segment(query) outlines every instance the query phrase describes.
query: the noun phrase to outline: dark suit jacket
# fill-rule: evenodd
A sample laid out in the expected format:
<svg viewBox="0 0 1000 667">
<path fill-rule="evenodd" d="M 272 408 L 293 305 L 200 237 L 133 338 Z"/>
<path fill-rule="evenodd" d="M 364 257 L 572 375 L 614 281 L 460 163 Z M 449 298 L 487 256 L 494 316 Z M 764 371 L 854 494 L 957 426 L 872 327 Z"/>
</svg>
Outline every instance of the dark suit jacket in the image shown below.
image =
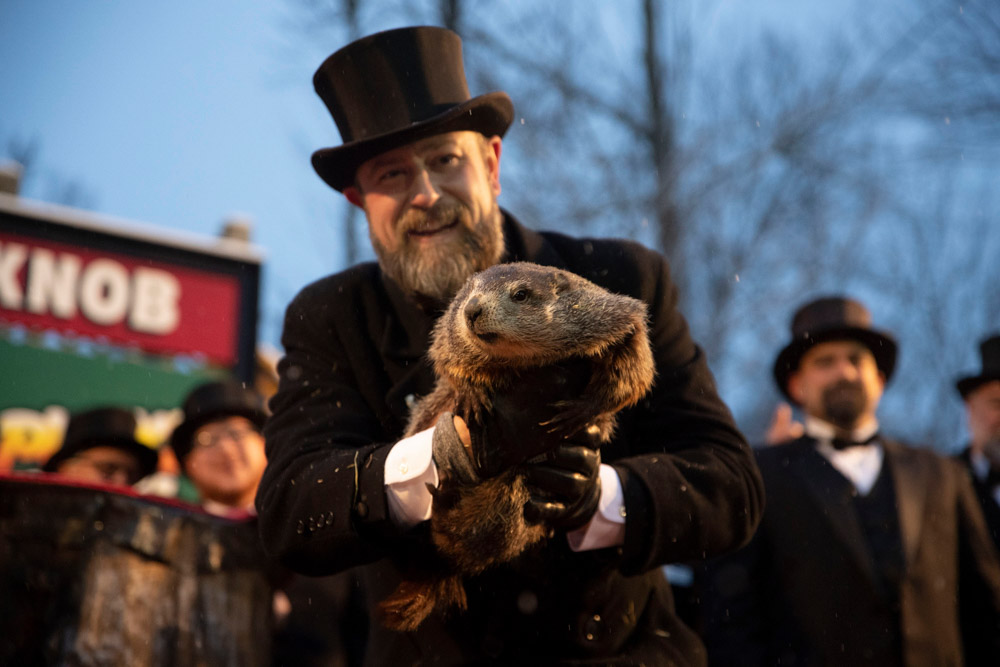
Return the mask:
<svg viewBox="0 0 1000 667">
<path fill-rule="evenodd" d="M 973 475 L 973 483 L 989 530 L 995 545 L 1000 549 L 1000 507 L 993 493 L 993 487 Z M 971 469 L 970 449 L 966 447 L 959 456 L 965 465 Z"/>
<path fill-rule="evenodd" d="M 814 439 L 802 438 L 791 443 L 757 450 L 768 501 L 759 530 L 750 544 L 738 553 L 711 563 L 705 585 L 705 631 L 710 665 L 962 665 L 964 652 L 968 664 L 1000 664 L 1000 564 L 985 527 L 967 471 L 954 460 L 885 440 L 883 472 L 889 472 L 895 490 L 904 566 L 899 590 L 887 591 L 878 574 L 852 500 L 853 486 L 816 451 Z M 901 636 L 901 647 L 885 641 L 892 636 Z"/>
<path fill-rule="evenodd" d="M 616 438 L 602 449 L 602 460 L 613 465 L 622 481 L 628 515 L 623 548 L 571 554 L 560 535 L 510 567 L 499 568 L 468 582 L 469 612 L 426 621 L 415 633 L 391 633 L 374 624 L 368 664 L 466 664 L 490 659 L 547 664 L 594 658 L 599 665 L 645 659 L 646 664 L 699 664 L 705 661 L 702 644 L 675 616 L 669 590 L 658 565 L 721 553 L 746 543 L 759 519 L 763 501 L 760 477 L 749 448 L 717 394 L 703 354 L 691 339 L 685 321 L 676 308 L 676 292 L 663 257 L 632 242 L 576 239 L 553 233 L 534 233 L 505 216 L 506 261 L 524 260 L 569 269 L 611 290 L 643 299 L 649 306 L 657 372 L 655 389 L 637 406 L 621 413 Z M 265 431 L 269 464 L 256 499 L 265 547 L 289 566 L 305 573 L 322 574 L 366 564 L 366 586 L 376 601 L 391 593 L 408 559 L 417 559 L 426 547 L 425 525 L 405 533 L 392 524 L 387 508 L 383 476 L 385 456 L 402 434 L 408 415 L 407 399 L 429 393 L 435 379 L 424 355 L 436 314 L 423 311 L 369 262 L 307 286 L 288 307 L 283 338 L 286 355 L 279 367 L 281 381 Z"/>
</svg>

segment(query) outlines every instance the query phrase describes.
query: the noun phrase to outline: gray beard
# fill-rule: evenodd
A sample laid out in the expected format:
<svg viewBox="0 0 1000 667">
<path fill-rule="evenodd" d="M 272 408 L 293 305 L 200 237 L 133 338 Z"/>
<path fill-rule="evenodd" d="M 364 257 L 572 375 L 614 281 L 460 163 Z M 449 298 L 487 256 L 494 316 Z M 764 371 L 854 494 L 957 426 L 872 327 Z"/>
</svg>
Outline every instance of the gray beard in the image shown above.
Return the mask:
<svg viewBox="0 0 1000 667">
<path fill-rule="evenodd" d="M 470 276 L 499 262 L 504 252 L 501 215 L 497 204 L 475 225 L 466 206 L 452 200 L 441 200 L 428 211 L 410 210 L 395 228 L 399 250 L 390 251 L 370 232 L 370 238 L 383 273 L 399 285 L 408 293 L 442 304 L 447 303 L 459 290 Z M 412 230 L 431 229 L 456 222 L 461 233 L 450 242 L 422 249 L 411 243 L 407 233 Z"/>
<path fill-rule="evenodd" d="M 828 419 L 833 425 L 847 431 L 852 430 L 866 408 L 867 396 L 864 386 L 859 382 L 841 380 L 828 387 L 824 392 L 822 397 L 825 412 Z"/>
</svg>

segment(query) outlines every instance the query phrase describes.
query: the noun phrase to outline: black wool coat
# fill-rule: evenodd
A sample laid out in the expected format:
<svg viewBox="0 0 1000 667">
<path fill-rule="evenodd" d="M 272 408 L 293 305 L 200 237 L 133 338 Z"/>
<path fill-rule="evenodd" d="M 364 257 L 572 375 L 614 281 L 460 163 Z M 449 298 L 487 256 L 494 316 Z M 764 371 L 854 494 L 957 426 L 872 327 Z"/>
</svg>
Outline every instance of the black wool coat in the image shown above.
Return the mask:
<svg viewBox="0 0 1000 667">
<path fill-rule="evenodd" d="M 1000 505 L 993 494 L 993 488 L 985 481 L 973 476 L 973 483 L 991 536 L 996 546 L 1000 549 Z M 958 457 L 971 471 L 971 450 L 967 446 Z"/>
<path fill-rule="evenodd" d="M 853 485 L 816 450 L 816 440 L 804 437 L 790 443 L 757 449 L 768 501 L 760 527 L 748 547 L 711 563 L 702 592 L 709 665 L 774 665 L 883 666 L 1000 665 L 1000 567 L 967 471 L 955 460 L 883 439 L 883 474 L 889 473 L 894 488 L 903 566 L 897 589 L 889 590 L 879 575 L 853 501 Z M 888 640 L 897 635 L 901 640 L 895 645 Z"/>
<path fill-rule="evenodd" d="M 751 451 L 717 393 L 703 353 L 691 339 L 686 322 L 676 307 L 677 295 L 664 258 L 634 242 L 571 238 L 560 234 L 531 232 L 505 214 L 506 261 L 529 261 L 571 270 L 613 291 L 639 298 L 649 304 L 657 376 L 654 389 L 640 404 L 621 413 L 616 438 L 602 449 L 602 460 L 613 465 L 622 481 L 627 511 L 624 546 L 572 554 L 560 534 L 509 567 L 499 568 L 465 582 L 471 603 L 467 613 L 429 619 L 414 633 L 396 633 L 372 623 L 367 664 L 599 664 L 702 665 L 704 650 L 696 636 L 678 620 L 660 565 L 720 554 L 746 543 L 762 513 L 762 483 Z M 435 380 L 425 355 L 436 314 L 425 312 L 368 262 L 306 286 L 287 309 L 283 339 L 286 355 L 279 365 L 280 384 L 265 431 L 269 463 L 256 498 L 263 541 L 270 553 L 298 572 L 320 575 L 362 565 L 373 604 L 394 590 L 402 566 L 419 557 L 427 543 L 423 527 L 403 532 L 390 521 L 384 489 L 384 462 L 390 448 L 402 435 L 412 399 L 429 393 Z"/>
</svg>

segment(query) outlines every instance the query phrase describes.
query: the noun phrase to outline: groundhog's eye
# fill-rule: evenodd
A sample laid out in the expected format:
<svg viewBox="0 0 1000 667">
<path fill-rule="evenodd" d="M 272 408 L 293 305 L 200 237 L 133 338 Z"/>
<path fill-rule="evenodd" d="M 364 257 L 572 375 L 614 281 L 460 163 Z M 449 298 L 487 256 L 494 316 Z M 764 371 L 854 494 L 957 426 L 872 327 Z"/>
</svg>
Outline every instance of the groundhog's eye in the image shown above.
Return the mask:
<svg viewBox="0 0 1000 667">
<path fill-rule="evenodd" d="M 522 288 L 514 291 L 511 295 L 511 299 L 515 302 L 524 302 L 529 298 L 530 294 L 528 290 Z"/>
</svg>

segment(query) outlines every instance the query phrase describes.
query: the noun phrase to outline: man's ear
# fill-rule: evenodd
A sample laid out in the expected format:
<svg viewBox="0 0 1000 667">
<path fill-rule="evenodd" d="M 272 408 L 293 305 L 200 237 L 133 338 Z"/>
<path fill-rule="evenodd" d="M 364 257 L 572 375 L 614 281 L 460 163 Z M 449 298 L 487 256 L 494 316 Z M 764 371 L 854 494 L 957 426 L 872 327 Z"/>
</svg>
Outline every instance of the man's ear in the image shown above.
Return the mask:
<svg viewBox="0 0 1000 667">
<path fill-rule="evenodd" d="M 799 376 L 797 372 L 794 372 L 788 377 L 786 385 L 788 394 L 796 404 L 801 406 L 803 403 L 803 392 Z"/>
<path fill-rule="evenodd" d="M 349 186 L 343 189 L 343 193 L 349 202 L 364 211 L 364 204 L 361 192 L 356 186 Z"/>
<path fill-rule="evenodd" d="M 500 158 L 502 150 L 502 139 L 497 135 L 495 135 L 488 140 L 489 148 L 486 157 L 486 164 L 491 190 L 494 196 L 499 196 L 501 189 L 499 177 L 500 169 Z"/>
</svg>

